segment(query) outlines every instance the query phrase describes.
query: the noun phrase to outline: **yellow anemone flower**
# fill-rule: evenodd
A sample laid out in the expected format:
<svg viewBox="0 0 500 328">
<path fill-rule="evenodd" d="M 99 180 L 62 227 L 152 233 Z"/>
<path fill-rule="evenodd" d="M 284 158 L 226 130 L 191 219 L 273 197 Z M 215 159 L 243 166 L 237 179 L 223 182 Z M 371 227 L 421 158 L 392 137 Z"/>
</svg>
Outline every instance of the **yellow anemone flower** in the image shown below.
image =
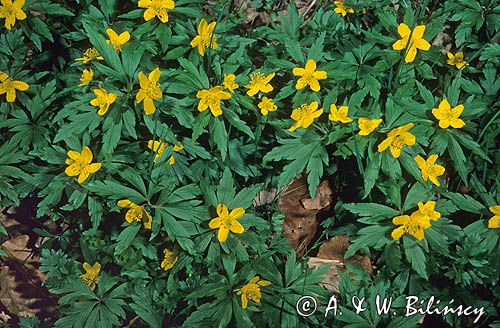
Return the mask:
<svg viewBox="0 0 500 328">
<path fill-rule="evenodd" d="M 84 52 L 84 56 L 80 58 L 76 58 L 75 61 L 83 61 L 84 64 L 86 64 L 91 61 L 94 60 L 104 60 L 104 58 L 99 54 L 95 48 L 89 48 Z"/>
<path fill-rule="evenodd" d="M 230 232 L 241 234 L 244 232 L 244 227 L 237 220 L 245 214 L 245 210 L 242 208 L 235 208 L 229 213 L 227 206 L 224 204 L 219 204 L 217 207 L 217 211 L 218 217 L 212 219 L 209 223 L 209 227 L 212 229 L 218 229 L 218 238 L 219 242 L 225 242 L 227 239 Z"/>
<path fill-rule="evenodd" d="M 437 221 L 441 216 L 441 214 L 437 211 L 435 211 L 435 207 L 436 203 L 435 201 L 427 201 L 425 204 L 421 202 L 418 203 L 418 206 L 419 210 L 417 211 L 417 215 L 420 215 L 427 218 L 428 220 Z"/>
<path fill-rule="evenodd" d="M 11 27 L 15 24 L 16 20 L 23 20 L 27 17 L 25 13 L 22 9 L 23 5 L 25 4 L 25 0 L 15 0 L 12 3 L 12 0 L 1 0 L 0 11 L 0 19 L 5 17 L 5 28 L 11 31 Z"/>
<path fill-rule="evenodd" d="M 259 92 L 259 91 L 265 93 L 271 92 L 273 89 L 272 85 L 270 83 L 271 79 L 275 76 L 275 73 L 272 73 L 266 76 L 263 73 L 259 72 L 255 72 L 250 74 L 250 83 L 247 85 L 245 85 L 245 88 L 250 89 L 246 92 L 248 96 L 253 96 Z"/>
<path fill-rule="evenodd" d="M 178 257 L 175 251 L 171 249 L 165 248 L 163 251 L 164 255 L 164 259 L 162 260 L 161 267 L 162 268 L 166 271 L 167 271 L 173 267 L 177 261 Z"/>
<path fill-rule="evenodd" d="M 460 69 L 460 70 L 464 68 L 468 65 L 467 61 L 464 60 L 464 56 L 463 52 L 458 52 L 454 55 L 450 52 L 448 52 L 447 55 L 448 58 L 447 63 L 450 65 L 454 66 L 458 69 Z"/>
<path fill-rule="evenodd" d="M 311 90 L 316 92 L 320 90 L 319 80 L 327 79 L 327 75 L 326 71 L 316 71 L 317 66 L 315 60 L 309 59 L 306 64 L 305 68 L 301 68 L 297 67 L 293 69 L 293 76 L 301 76 L 297 81 L 296 85 L 296 89 L 299 90 L 303 89 L 305 86 L 309 86 Z"/>
<path fill-rule="evenodd" d="M 96 287 L 99 281 L 99 275 L 101 268 L 101 266 L 99 262 L 93 263 L 95 264 L 91 266 L 88 262 L 84 262 L 83 267 L 86 272 L 84 274 L 80 275 L 80 278 L 91 288 L 89 289 L 95 290 Z"/>
<path fill-rule="evenodd" d="M 82 75 L 80 79 L 81 83 L 79 86 L 83 86 L 89 84 L 93 77 L 93 71 L 90 67 L 89 70 L 85 69 L 82 71 Z"/>
<path fill-rule="evenodd" d="M 446 169 L 441 165 L 435 164 L 438 158 L 437 154 L 432 155 L 426 160 L 419 155 L 414 158 L 418 165 L 421 171 L 423 180 L 426 181 L 430 180 L 434 184 L 439 187 L 440 183 L 436 177 L 443 175 Z"/>
<path fill-rule="evenodd" d="M 7 73 L 0 71 L 0 95 L 6 93 L 6 98 L 7 102 L 11 103 L 15 101 L 16 97 L 16 90 L 25 91 L 29 88 L 28 84 L 22 81 L 14 80 L 10 77 L 9 77 Z"/>
<path fill-rule="evenodd" d="M 444 129 L 449 128 L 450 125 L 454 128 L 461 128 L 466 125 L 463 120 L 459 118 L 464 109 L 464 105 L 460 104 L 453 108 L 452 109 L 448 101 L 445 99 L 439 104 L 438 108 L 433 108 L 432 111 L 433 116 L 439 121 L 439 126 Z"/>
<path fill-rule="evenodd" d="M 216 86 L 209 89 L 205 89 L 197 91 L 196 97 L 200 100 L 197 107 L 198 111 L 202 112 L 209 108 L 214 117 L 218 117 L 222 114 L 221 103 L 222 100 L 226 100 L 231 98 L 231 94 L 227 92 L 220 86 Z"/>
<path fill-rule="evenodd" d="M 336 6 L 334 10 L 335 13 L 340 14 L 344 17 L 349 13 L 351 14 L 354 13 L 354 9 L 350 7 L 346 6 L 345 7 L 344 1 L 334 1 L 334 5 Z"/>
<path fill-rule="evenodd" d="M 164 150 L 168 145 L 167 143 L 156 140 L 154 141 L 149 139 L 148 144 L 148 148 L 153 150 L 156 154 L 154 160 L 155 161 L 162 156 Z M 179 142 L 177 145 L 174 145 L 173 150 L 175 152 L 179 152 L 184 149 L 184 148 L 183 144 Z M 173 156 L 172 154 L 168 161 L 170 165 L 173 165 L 175 162 L 174 154 Z"/>
<path fill-rule="evenodd" d="M 67 152 L 68 157 L 65 162 L 69 166 L 65 169 L 65 173 L 70 177 L 74 176 L 78 176 L 78 180 L 77 180 L 79 184 L 83 183 L 88 178 L 90 174 L 97 172 L 101 167 L 101 163 L 91 163 L 93 159 L 93 155 L 89 147 L 84 146 L 81 153 L 71 150 Z"/>
<path fill-rule="evenodd" d="M 132 223 L 134 221 L 143 222 L 145 228 L 150 230 L 152 225 L 152 218 L 150 214 L 145 210 L 144 206 L 138 205 L 127 199 L 122 199 L 117 202 L 117 206 L 123 208 L 127 208 L 128 210 L 125 216 L 125 219 L 128 223 Z"/>
<path fill-rule="evenodd" d="M 199 55 L 204 56 L 205 51 L 209 46 L 213 49 L 218 49 L 217 38 L 213 32 L 217 22 L 213 22 L 207 25 L 206 19 L 202 19 L 198 26 L 198 34 L 193 39 L 190 44 L 192 48 L 198 47 Z"/>
<path fill-rule="evenodd" d="M 328 117 L 330 121 L 337 122 L 345 123 L 349 123 L 353 121 L 352 119 L 347 116 L 348 114 L 348 106 L 340 106 L 337 110 L 337 106 L 335 104 L 331 104 L 330 107 L 330 112 Z"/>
<path fill-rule="evenodd" d="M 415 58 L 417 53 L 417 49 L 427 51 L 430 49 L 430 43 L 426 41 L 423 37 L 425 30 L 425 25 L 419 25 L 414 28 L 413 33 L 406 24 L 402 23 L 398 25 L 398 33 L 402 38 L 393 44 L 393 49 L 398 51 L 407 49 L 405 56 L 405 63 L 409 63 L 413 62 Z M 411 34 L 411 40 L 409 39 Z"/>
<path fill-rule="evenodd" d="M 364 117 L 362 117 L 358 119 L 358 128 L 361 130 L 357 133 L 362 136 L 366 136 L 370 134 L 372 132 L 381 124 L 382 120 L 383 119 L 371 119 Z"/>
<path fill-rule="evenodd" d="M 489 207 L 489 209 L 494 215 L 493 217 L 488 220 L 488 228 L 495 229 L 496 229 L 500 228 L 500 205 L 496 205 L 496 206 Z"/>
<path fill-rule="evenodd" d="M 223 83 L 224 88 L 228 90 L 232 93 L 234 93 L 234 90 L 238 88 L 239 86 L 235 81 L 236 76 L 233 74 L 224 74 L 224 78 Z"/>
<path fill-rule="evenodd" d="M 170 0 L 139 0 L 138 5 L 139 8 L 146 8 L 146 9 L 143 15 L 145 21 L 149 21 L 155 17 L 158 17 L 162 23 L 168 22 L 168 14 L 167 10 L 171 10 L 174 9 L 175 5 L 174 1 Z"/>
<path fill-rule="evenodd" d="M 156 108 L 155 107 L 153 100 L 156 100 L 162 97 L 162 91 L 160 88 L 159 80 L 161 73 L 160 69 L 157 67 L 146 77 L 144 73 L 141 70 L 138 75 L 140 83 L 140 89 L 136 95 L 136 102 L 139 103 L 143 101 L 144 110 L 146 115 L 150 115 L 154 113 Z"/>
<path fill-rule="evenodd" d="M 109 109 L 109 106 L 116 100 L 117 96 L 116 94 L 112 93 L 108 93 L 105 89 L 101 88 L 97 89 L 94 89 L 93 91 L 96 97 L 90 101 L 91 105 L 99 108 L 98 115 L 101 116 L 105 115 Z"/>
<path fill-rule="evenodd" d="M 237 295 L 241 295 L 242 307 L 244 309 L 246 309 L 248 305 L 248 300 L 251 300 L 260 303 L 261 295 L 260 287 L 267 286 L 271 284 L 269 281 L 263 280 L 259 280 L 259 276 L 255 276 L 245 285 L 238 291 Z"/>
<path fill-rule="evenodd" d="M 313 123 L 314 119 L 319 117 L 323 112 L 323 108 L 319 109 L 317 108 L 319 107 L 318 102 L 315 101 L 309 104 L 304 104 L 299 108 L 293 110 L 291 116 L 292 119 L 296 121 L 289 129 L 289 131 L 293 131 L 300 127 L 305 128 L 309 127 Z"/>
<path fill-rule="evenodd" d="M 418 211 L 416 211 L 410 215 L 412 216 L 405 215 L 394 217 L 392 221 L 394 225 L 401 225 L 392 231 L 391 235 L 394 240 L 398 240 L 400 238 L 406 233 L 410 234 L 418 240 L 422 240 L 424 237 L 424 230 L 430 227 L 431 225 L 428 218 L 424 216 L 418 214 Z"/>
<path fill-rule="evenodd" d="M 416 141 L 416 137 L 412 134 L 407 131 L 415 125 L 413 123 L 409 123 L 405 125 L 394 129 L 389 132 L 387 138 L 378 145 L 378 152 L 382 152 L 390 146 L 390 151 L 393 157 L 397 159 L 400 155 L 404 145 L 410 146 L 414 145 Z"/>
<path fill-rule="evenodd" d="M 121 51 L 123 45 L 127 43 L 130 39 L 130 34 L 128 31 L 122 32 L 119 36 L 113 29 L 109 28 L 106 31 L 107 35 L 109 36 L 110 40 L 106 40 L 107 44 L 111 43 L 116 51 L 119 52 Z"/>
<path fill-rule="evenodd" d="M 261 111 L 261 114 L 265 116 L 270 112 L 273 111 L 277 110 L 277 107 L 272 99 L 265 97 L 263 97 L 261 101 L 258 105 L 258 107 Z"/>
</svg>

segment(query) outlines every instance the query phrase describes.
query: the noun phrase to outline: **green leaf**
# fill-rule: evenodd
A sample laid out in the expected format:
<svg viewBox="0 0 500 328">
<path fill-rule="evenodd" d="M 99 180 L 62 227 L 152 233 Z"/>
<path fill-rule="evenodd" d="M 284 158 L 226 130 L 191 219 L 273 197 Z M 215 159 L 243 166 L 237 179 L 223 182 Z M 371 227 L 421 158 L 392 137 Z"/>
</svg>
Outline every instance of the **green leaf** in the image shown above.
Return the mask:
<svg viewBox="0 0 500 328">
<path fill-rule="evenodd" d="M 228 205 L 230 208 L 241 207 L 245 209 L 246 208 L 250 207 L 252 205 L 253 201 L 259 192 L 263 189 L 263 185 L 261 184 L 257 184 L 245 188 L 240 191 L 234 198 L 232 202 Z"/>
<path fill-rule="evenodd" d="M 463 194 L 448 192 L 444 192 L 444 196 L 448 198 L 459 208 L 465 211 L 477 214 L 481 214 L 485 208 L 485 206 L 470 196 Z"/>
<path fill-rule="evenodd" d="M 97 194 L 101 196 L 108 197 L 112 199 L 120 199 L 125 198 L 129 199 L 135 203 L 139 204 L 145 201 L 145 196 L 139 192 L 133 189 L 112 181 L 107 180 L 105 181 L 95 181 L 86 183 L 84 186 L 86 189 Z"/>
<path fill-rule="evenodd" d="M 247 135 L 252 139 L 255 139 L 253 133 L 246 123 L 237 116 L 237 114 L 230 110 L 225 110 L 223 113 L 224 117 L 228 120 L 230 124 Z"/>
<path fill-rule="evenodd" d="M 348 204 L 344 204 L 344 208 L 345 208 L 352 213 L 361 216 L 366 217 L 370 217 L 374 219 L 389 218 L 395 217 L 395 216 L 399 215 L 399 211 L 384 205 L 375 203 L 352 203 Z"/>
<path fill-rule="evenodd" d="M 141 228 L 141 224 L 137 223 L 138 222 L 133 222 L 133 223 L 127 226 L 119 235 L 117 239 L 118 243 L 116 244 L 115 251 L 116 254 L 121 254 L 132 242 Z"/>
<path fill-rule="evenodd" d="M 422 277 L 427 280 L 428 276 L 426 269 L 426 259 L 425 255 L 418 242 L 405 235 L 404 234 L 403 239 L 404 251 L 407 259 L 410 263 L 413 269 Z"/>
<path fill-rule="evenodd" d="M 344 258 L 348 258 L 352 256 L 362 249 L 368 249 L 369 247 L 382 246 L 389 242 L 387 235 L 389 231 L 392 227 L 376 225 L 372 225 L 360 229 L 357 234 L 359 235 L 354 239 L 347 252 L 345 253 Z"/>
<path fill-rule="evenodd" d="M 226 158 L 228 146 L 228 134 L 223 120 L 218 119 L 210 120 L 211 124 L 211 136 L 213 141 L 216 145 L 220 152 L 223 162 Z"/>
<path fill-rule="evenodd" d="M 235 194 L 234 181 L 230 170 L 227 166 L 224 170 L 222 178 L 219 183 L 217 190 L 217 198 L 219 203 L 229 204 L 234 202 Z M 240 207 L 242 206 L 237 206 Z"/>
<path fill-rule="evenodd" d="M 465 156 L 462 149 L 459 144 L 454 138 L 450 136 L 448 143 L 448 148 L 449 154 L 453 162 L 453 165 L 456 171 L 459 173 L 460 177 L 465 184 L 468 185 L 467 175 L 467 165 L 465 160 Z"/>
<path fill-rule="evenodd" d="M 380 165 L 382 162 L 382 154 L 378 153 L 373 154 L 373 158 L 369 161 L 368 165 L 365 170 L 364 179 L 364 192 L 363 199 L 364 199 L 368 196 L 375 185 L 375 183 L 377 180 L 380 170 Z"/>
</svg>

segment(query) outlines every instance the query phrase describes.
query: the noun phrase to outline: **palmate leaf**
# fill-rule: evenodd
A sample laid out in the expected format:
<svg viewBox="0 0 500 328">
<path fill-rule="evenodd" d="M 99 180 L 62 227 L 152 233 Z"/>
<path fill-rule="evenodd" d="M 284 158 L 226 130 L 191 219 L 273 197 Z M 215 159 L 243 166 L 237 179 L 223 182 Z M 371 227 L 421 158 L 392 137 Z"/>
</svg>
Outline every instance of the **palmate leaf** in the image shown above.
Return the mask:
<svg viewBox="0 0 500 328">
<path fill-rule="evenodd" d="M 105 327 L 110 327 L 120 325 L 120 319 L 125 318 L 125 312 L 123 308 L 125 304 L 124 298 L 128 296 L 125 292 L 127 284 L 122 284 L 117 287 L 118 279 L 110 277 L 106 272 L 101 272 L 98 287 L 95 294 L 81 279 L 75 278 L 67 278 L 63 287 L 58 289 L 53 289 L 52 292 L 59 294 L 66 294 L 59 299 L 61 305 L 70 306 L 65 316 L 61 317 L 55 324 L 56 328 Z"/>
<path fill-rule="evenodd" d="M 308 174 L 309 193 L 311 197 L 315 197 L 318 184 L 323 173 L 323 166 L 328 164 L 328 155 L 322 141 L 316 133 L 307 131 L 301 138 L 289 139 L 279 139 L 281 145 L 274 148 L 264 156 L 264 162 L 273 161 L 277 161 L 285 159 L 292 162 L 285 165 L 282 172 L 279 177 L 278 184 L 278 188 L 283 188 L 301 173 L 305 170 Z"/>
</svg>

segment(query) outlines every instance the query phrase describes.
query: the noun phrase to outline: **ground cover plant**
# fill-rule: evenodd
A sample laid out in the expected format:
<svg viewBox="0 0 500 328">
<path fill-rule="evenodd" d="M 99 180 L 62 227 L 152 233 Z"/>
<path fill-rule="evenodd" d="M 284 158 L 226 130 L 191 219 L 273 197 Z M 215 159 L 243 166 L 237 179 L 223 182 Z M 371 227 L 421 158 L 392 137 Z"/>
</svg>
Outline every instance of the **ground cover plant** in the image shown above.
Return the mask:
<svg viewBox="0 0 500 328">
<path fill-rule="evenodd" d="M 0 0 L 0 209 L 21 210 L 26 199 L 35 203 L 41 270 L 46 276 L 44 284 L 57 300 L 58 307 L 48 315 L 25 317 L 11 314 L 6 326 L 41 327 L 280 327 L 412 327 L 421 325 L 459 327 L 498 327 L 500 195 L 499 173 L 500 91 L 500 0 L 350 1 L 202 0 L 76 0 Z M 323 185 L 333 190 L 328 205 L 312 209 L 315 231 L 293 244 L 289 236 L 302 226 L 290 228 L 292 206 L 310 210 L 304 203 L 281 206 L 284 198 L 295 190 L 291 185 L 304 188 L 310 203 L 320 198 Z M 414 295 L 424 300 L 433 296 L 446 306 L 450 301 L 485 310 L 483 316 L 421 313 L 404 316 L 405 297 Z M 318 248 L 336 236 L 348 239 L 334 290 L 325 288 L 325 278 L 332 274 L 329 265 L 311 266 L 309 259 L 323 252 Z M 304 295 L 313 295 L 324 308 L 331 295 L 337 295 L 343 315 L 299 315 L 296 302 Z M 376 295 L 394 298 L 391 312 L 379 316 L 375 307 Z M 356 314 L 351 296 L 366 297 L 366 310 Z M 0 242 L 4 243 L 14 232 L 0 224 Z M 0 260 L 13 255 L 0 243 Z M 351 260 L 363 256 L 368 266 Z"/>
</svg>

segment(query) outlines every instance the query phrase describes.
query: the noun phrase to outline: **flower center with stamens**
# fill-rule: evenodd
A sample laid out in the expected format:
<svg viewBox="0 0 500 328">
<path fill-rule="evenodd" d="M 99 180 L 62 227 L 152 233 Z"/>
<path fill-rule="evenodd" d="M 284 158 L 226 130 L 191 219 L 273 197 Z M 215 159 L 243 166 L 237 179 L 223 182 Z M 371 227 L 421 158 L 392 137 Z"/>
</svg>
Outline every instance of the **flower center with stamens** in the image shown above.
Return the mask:
<svg viewBox="0 0 500 328">
<path fill-rule="evenodd" d="M 250 84 L 253 85 L 263 84 L 265 77 L 262 73 L 258 72 L 256 73 L 252 73 L 250 76 L 251 79 Z"/>
<path fill-rule="evenodd" d="M 146 90 L 147 96 L 151 98 L 156 99 L 160 98 L 162 94 L 161 93 L 160 85 L 158 82 L 154 83 L 153 82 L 149 82 L 149 84 Z"/>
<path fill-rule="evenodd" d="M 402 149 L 402 148 L 404 145 L 404 138 L 401 136 L 395 136 L 391 144 L 392 147 L 398 149 Z"/>
</svg>

